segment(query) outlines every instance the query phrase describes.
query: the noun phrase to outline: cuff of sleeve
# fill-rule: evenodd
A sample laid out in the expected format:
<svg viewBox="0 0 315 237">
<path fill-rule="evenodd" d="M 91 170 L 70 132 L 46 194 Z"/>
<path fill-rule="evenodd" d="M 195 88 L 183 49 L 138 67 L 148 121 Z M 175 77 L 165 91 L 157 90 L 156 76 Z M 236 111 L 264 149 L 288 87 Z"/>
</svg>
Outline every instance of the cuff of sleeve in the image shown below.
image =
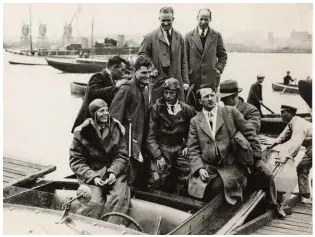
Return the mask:
<svg viewBox="0 0 315 237">
<path fill-rule="evenodd" d="M 255 160 L 259 160 L 262 159 L 262 152 L 260 151 L 254 151 L 254 158 Z"/>
</svg>

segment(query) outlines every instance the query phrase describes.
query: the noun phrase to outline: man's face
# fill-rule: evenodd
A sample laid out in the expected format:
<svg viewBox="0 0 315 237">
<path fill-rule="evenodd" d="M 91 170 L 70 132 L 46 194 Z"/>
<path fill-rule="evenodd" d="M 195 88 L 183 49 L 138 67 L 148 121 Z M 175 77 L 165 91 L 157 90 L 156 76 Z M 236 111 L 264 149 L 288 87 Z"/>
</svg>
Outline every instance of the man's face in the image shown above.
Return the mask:
<svg viewBox="0 0 315 237">
<path fill-rule="evenodd" d="M 258 79 L 258 83 L 262 84 L 262 83 L 264 80 L 264 78 L 258 78 L 257 81 Z"/>
<path fill-rule="evenodd" d="M 215 107 L 216 103 L 216 95 L 215 91 L 214 91 L 210 88 L 205 88 L 200 90 L 200 95 L 201 99 L 198 101 L 202 104 L 203 108 L 209 111 L 210 111 Z"/>
<path fill-rule="evenodd" d="M 199 27 L 203 30 L 207 29 L 211 20 L 210 15 L 210 13 L 206 10 L 201 10 L 197 18 L 198 24 Z"/>
<path fill-rule="evenodd" d="M 165 89 L 164 90 L 164 97 L 167 103 L 174 104 L 176 103 L 177 99 L 177 95 L 175 90 Z"/>
<path fill-rule="evenodd" d="M 135 76 L 138 81 L 139 81 L 142 86 L 145 86 L 149 84 L 149 79 L 151 71 L 151 68 L 149 67 L 142 66 L 135 72 Z"/>
<path fill-rule="evenodd" d="M 226 96 L 228 97 L 221 98 L 221 100 L 225 105 L 234 106 L 236 105 L 235 97 L 232 95 L 230 96 Z"/>
<path fill-rule="evenodd" d="M 174 18 L 172 14 L 173 13 L 160 13 L 160 17 L 159 18 L 161 25 L 162 29 L 166 31 L 170 30 L 172 27 L 172 23 L 173 25 Z"/>
<path fill-rule="evenodd" d="M 118 66 L 114 66 L 111 73 L 114 80 L 120 80 L 123 76 L 126 69 L 126 64 L 122 63 Z"/>
<path fill-rule="evenodd" d="M 292 118 L 292 117 L 291 113 L 287 110 L 281 110 L 281 117 L 282 119 L 286 124 L 289 123 Z"/>
<path fill-rule="evenodd" d="M 96 118 L 98 123 L 103 124 L 107 123 L 109 118 L 109 111 L 107 106 L 105 106 L 101 108 L 96 111 Z"/>
</svg>

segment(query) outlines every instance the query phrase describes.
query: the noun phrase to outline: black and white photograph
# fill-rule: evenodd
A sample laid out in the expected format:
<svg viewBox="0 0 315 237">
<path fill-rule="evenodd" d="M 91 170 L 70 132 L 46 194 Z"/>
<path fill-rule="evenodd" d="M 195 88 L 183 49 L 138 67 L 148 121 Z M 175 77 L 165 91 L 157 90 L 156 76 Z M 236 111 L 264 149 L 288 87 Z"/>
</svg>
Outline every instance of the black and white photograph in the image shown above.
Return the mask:
<svg viewBox="0 0 315 237">
<path fill-rule="evenodd" d="M 2 102 L 3 196 L 2 223 L 4 235 L 251 235 L 313 235 L 312 113 L 313 43 L 314 14 L 312 1 L 300 2 L 183 2 L 175 1 L 155 2 L 47 2 L 2 3 L 3 20 L 2 81 L 3 98 Z"/>
</svg>

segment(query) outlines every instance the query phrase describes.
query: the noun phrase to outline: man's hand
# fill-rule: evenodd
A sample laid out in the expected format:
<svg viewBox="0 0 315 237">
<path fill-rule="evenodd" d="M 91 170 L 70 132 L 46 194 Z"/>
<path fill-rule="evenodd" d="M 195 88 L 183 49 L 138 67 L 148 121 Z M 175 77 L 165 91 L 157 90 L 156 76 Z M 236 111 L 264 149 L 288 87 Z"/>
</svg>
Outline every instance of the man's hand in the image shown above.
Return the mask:
<svg viewBox="0 0 315 237">
<path fill-rule="evenodd" d="M 183 84 L 184 90 L 188 90 L 189 88 L 189 84 L 187 83 L 185 83 Z"/>
<path fill-rule="evenodd" d="M 161 159 L 157 160 L 157 168 L 161 171 L 163 171 L 166 167 L 166 162 L 163 156 Z"/>
<path fill-rule="evenodd" d="M 276 163 L 285 164 L 289 158 L 287 157 L 276 157 L 275 159 Z"/>
<path fill-rule="evenodd" d="M 117 81 L 116 82 L 116 86 L 119 87 L 124 84 L 129 80 L 126 79 L 122 79 Z"/>
<path fill-rule="evenodd" d="M 110 173 L 109 177 L 104 181 L 104 184 L 108 184 L 109 185 L 113 184 L 116 180 L 116 178 L 115 174 L 111 173 Z"/>
<path fill-rule="evenodd" d="M 254 170 L 257 171 L 263 171 L 264 163 L 260 158 L 259 160 L 255 160 L 254 165 Z"/>
<path fill-rule="evenodd" d="M 95 177 L 94 180 L 94 184 L 97 186 L 104 186 L 106 184 L 101 178 L 97 177 Z"/>
<path fill-rule="evenodd" d="M 199 174 L 202 180 L 203 181 L 207 181 L 205 180 L 209 179 L 209 175 L 207 171 L 208 170 L 206 170 L 202 168 L 200 169 L 199 170 Z"/>
<path fill-rule="evenodd" d="M 183 156 L 185 156 L 186 157 L 188 153 L 188 148 L 186 148 L 188 147 L 184 148 L 182 152 Z"/>
</svg>

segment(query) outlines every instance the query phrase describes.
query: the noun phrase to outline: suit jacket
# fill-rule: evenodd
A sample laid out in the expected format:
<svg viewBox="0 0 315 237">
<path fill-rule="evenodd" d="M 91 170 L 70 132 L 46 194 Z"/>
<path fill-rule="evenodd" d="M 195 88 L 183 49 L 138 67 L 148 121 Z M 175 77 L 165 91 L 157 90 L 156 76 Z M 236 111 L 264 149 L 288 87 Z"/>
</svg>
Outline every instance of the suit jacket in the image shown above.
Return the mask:
<svg viewBox="0 0 315 237">
<path fill-rule="evenodd" d="M 225 196 L 228 202 L 232 204 L 236 202 L 235 197 L 231 196 L 237 193 L 237 198 L 242 197 L 241 186 L 244 179 L 244 172 L 234 165 L 236 164 L 228 129 L 224 123 L 223 114 L 223 109 L 226 109 L 226 119 L 231 121 L 230 125 L 232 134 L 236 134 L 237 130 L 241 132 L 250 144 L 255 157 L 261 158 L 261 149 L 259 141 L 254 128 L 249 122 L 245 120 L 241 114 L 235 107 L 227 106 L 218 108 L 215 138 L 212 136 L 205 116 L 203 112 L 199 112 L 191 121 L 190 126 L 188 142 L 188 156 L 191 162 L 191 176 L 200 175 L 196 172 L 202 168 L 207 170 L 212 178 L 216 177 L 214 176 L 213 169 L 217 170 L 223 180 L 225 192 Z M 216 156 L 216 146 L 220 155 Z"/>
<path fill-rule="evenodd" d="M 138 55 L 146 55 L 150 58 L 157 69 L 159 74 L 155 83 L 154 87 L 161 87 L 163 84 L 167 76 L 163 71 L 162 65 L 163 66 L 167 65 L 167 60 L 169 60 L 169 46 L 162 31 L 160 27 L 146 36 L 140 46 Z M 181 89 L 180 97 L 181 101 L 185 101 L 184 98 L 184 94 L 183 83 L 189 83 L 188 77 L 187 60 L 184 39 L 180 33 L 172 28 L 172 36 L 171 47 L 172 59 L 170 63 L 170 71 L 169 76 L 175 78 L 180 81 Z"/>
<path fill-rule="evenodd" d="M 132 135 L 133 143 L 132 148 L 134 157 L 138 157 L 144 139 L 145 132 L 145 128 L 148 110 L 148 92 L 147 88 L 140 88 L 135 78 L 120 87 L 113 100 L 110 109 L 110 115 L 114 118 L 120 121 L 126 130 L 126 137 L 127 143 L 129 140 L 129 124 L 128 119 L 131 119 L 132 125 Z"/>
<path fill-rule="evenodd" d="M 243 98 L 239 97 L 239 102 L 236 108 L 241 112 L 245 120 L 249 121 L 254 127 L 258 135 L 261 125 L 261 117 L 259 112 L 256 107 L 248 103 L 244 102 Z"/>
<path fill-rule="evenodd" d="M 206 37 L 205 48 L 202 47 L 200 36 L 198 33 L 198 28 L 196 28 L 185 35 L 185 41 L 187 54 L 188 68 L 188 73 L 191 84 L 195 84 L 195 90 L 198 90 L 202 84 L 215 84 L 216 87 L 218 87 L 220 80 L 220 75 L 215 72 L 215 67 L 222 73 L 227 62 L 227 54 L 224 45 L 222 37 L 220 33 L 213 30 L 214 29 L 209 28 Z"/>
<path fill-rule="evenodd" d="M 99 72 L 93 75 L 92 76 L 88 83 L 87 88 L 83 102 L 78 114 L 71 131 L 73 133 L 74 129 L 78 126 L 82 124 L 86 119 L 91 117 L 90 116 L 88 106 L 93 100 L 98 98 L 103 100 L 110 106 L 112 100 L 118 88 L 116 87 L 115 82 L 105 70 L 101 71 L 103 72 Z"/>
</svg>

